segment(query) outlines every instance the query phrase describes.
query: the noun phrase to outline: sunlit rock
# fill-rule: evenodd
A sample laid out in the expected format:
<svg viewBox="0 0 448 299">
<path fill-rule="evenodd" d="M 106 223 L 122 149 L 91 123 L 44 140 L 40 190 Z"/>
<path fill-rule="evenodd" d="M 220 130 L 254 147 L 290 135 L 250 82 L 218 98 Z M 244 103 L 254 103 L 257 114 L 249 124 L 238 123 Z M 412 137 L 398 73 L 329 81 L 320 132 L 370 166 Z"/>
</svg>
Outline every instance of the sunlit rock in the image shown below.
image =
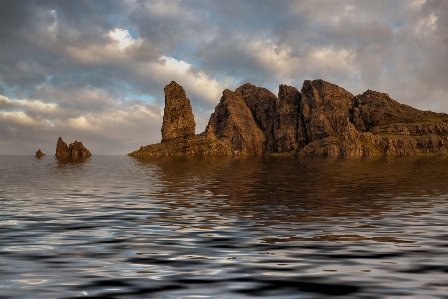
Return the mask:
<svg viewBox="0 0 448 299">
<path fill-rule="evenodd" d="M 190 103 L 183 88 L 175 82 L 171 82 L 165 89 L 165 111 L 162 128 L 162 143 L 144 146 L 129 155 L 137 157 L 164 156 L 231 155 L 279 155 L 342 156 L 358 157 L 382 155 L 397 156 L 406 156 L 424 154 L 448 154 L 448 114 L 422 111 L 394 101 L 387 94 L 369 90 L 357 96 L 336 85 L 320 80 L 305 80 L 300 92 L 294 87 L 280 85 L 278 98 L 267 89 L 247 83 L 233 91 L 224 90 L 220 101 L 211 116 L 205 131 L 198 135 L 194 135 L 195 125 Z"/>
<path fill-rule="evenodd" d="M 89 150 L 85 148 L 81 142 L 76 141 L 67 146 L 67 144 L 63 141 L 61 137 L 59 137 L 57 142 L 56 149 L 56 158 L 61 159 L 78 159 L 90 157 L 92 155 Z"/>
</svg>

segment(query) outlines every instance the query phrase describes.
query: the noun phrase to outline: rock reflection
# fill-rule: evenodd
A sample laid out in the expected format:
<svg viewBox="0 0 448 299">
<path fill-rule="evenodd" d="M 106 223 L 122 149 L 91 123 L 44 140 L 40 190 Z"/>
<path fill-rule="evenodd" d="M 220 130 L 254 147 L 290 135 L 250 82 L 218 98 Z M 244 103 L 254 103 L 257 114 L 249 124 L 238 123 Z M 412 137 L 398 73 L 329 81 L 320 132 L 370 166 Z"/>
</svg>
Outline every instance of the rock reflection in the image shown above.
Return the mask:
<svg viewBox="0 0 448 299">
<path fill-rule="evenodd" d="M 348 160 L 269 158 L 257 159 L 199 158 L 161 159 L 142 161 L 129 157 L 95 156 L 83 163 L 58 163 L 49 156 L 38 162 L 32 158 L 0 156 L 0 206 L 1 243 L 0 248 L 0 298 L 140 298 L 144 297 L 175 298 L 206 296 L 213 298 L 316 298 L 340 295 L 344 298 L 445 297 L 448 291 L 445 282 L 448 261 L 445 250 L 448 246 L 446 230 L 448 205 L 447 162 L 446 157 L 432 157 L 368 160 Z"/>
<path fill-rule="evenodd" d="M 78 167 L 84 164 L 90 160 L 92 158 L 90 157 L 79 158 L 75 159 L 67 158 L 54 157 L 55 161 L 56 161 L 59 168 L 67 168 Z"/>
<path fill-rule="evenodd" d="M 328 231 L 299 237 L 294 233 L 277 238 L 270 236 L 260 239 L 264 242 L 284 242 L 301 240 L 312 241 L 366 241 L 400 243 L 414 243 L 414 241 L 396 236 L 397 232 L 384 232 L 384 236 L 368 236 L 369 230 L 378 232 L 382 226 L 381 222 L 384 217 L 401 217 L 426 215 L 424 210 L 433 208 L 433 203 L 424 198 L 439 195 L 447 188 L 442 185 L 447 157 L 433 157 L 357 159 L 347 159 L 303 158 L 299 159 L 283 158 L 248 158 L 236 159 L 207 157 L 201 158 L 157 159 L 141 161 L 142 164 L 156 165 L 161 171 L 161 179 L 166 183 L 159 193 L 147 195 L 166 200 L 167 207 L 164 214 L 160 216 L 167 220 L 175 221 L 192 219 L 191 225 L 198 225 L 235 217 L 249 220 L 248 226 L 262 226 L 287 229 L 302 224 L 312 225 L 314 223 L 328 226 Z M 203 204 L 207 204 L 208 216 L 189 214 L 200 212 Z M 214 198 L 213 202 L 205 203 L 201 199 L 208 195 Z M 183 190 L 181 194 L 173 194 L 171 190 Z M 215 198 L 222 198 L 222 202 L 218 202 Z M 188 227 L 188 223 L 179 229 Z"/>
</svg>

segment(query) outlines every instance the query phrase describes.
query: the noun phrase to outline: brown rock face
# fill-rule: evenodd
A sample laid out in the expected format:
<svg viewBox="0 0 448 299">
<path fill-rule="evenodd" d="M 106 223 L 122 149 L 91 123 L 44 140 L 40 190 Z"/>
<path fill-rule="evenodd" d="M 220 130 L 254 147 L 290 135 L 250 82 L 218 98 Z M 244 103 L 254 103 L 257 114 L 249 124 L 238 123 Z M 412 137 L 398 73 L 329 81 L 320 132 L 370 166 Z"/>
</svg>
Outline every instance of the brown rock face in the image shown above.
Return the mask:
<svg viewBox="0 0 448 299">
<path fill-rule="evenodd" d="M 330 136 L 340 135 L 346 131 L 349 122 L 350 110 L 352 108 L 354 96 L 352 94 L 336 85 L 321 80 L 307 81 L 304 82 L 302 89 L 302 100 L 300 104 L 300 111 L 305 127 L 307 141 L 310 142 Z"/>
<path fill-rule="evenodd" d="M 358 131 L 368 131 L 374 127 L 378 126 L 382 126 L 390 124 L 403 123 L 414 123 L 431 122 L 436 118 L 440 118 L 441 114 L 416 109 L 407 105 L 401 104 L 390 98 L 388 94 L 369 90 L 355 97 L 353 112 L 352 121 Z"/>
<path fill-rule="evenodd" d="M 207 127 L 205 133 L 210 138 L 215 138 L 228 145 L 234 154 L 251 154 L 258 155 L 262 154 L 266 138 L 262 131 L 257 125 L 251 110 L 239 93 L 225 90 L 221 99 L 210 119 Z"/>
<path fill-rule="evenodd" d="M 77 158 L 81 158 L 90 157 L 91 155 L 90 151 L 83 146 L 82 142 L 75 141 L 75 142 L 69 145 L 70 156 L 75 159 Z"/>
<path fill-rule="evenodd" d="M 195 123 L 191 105 L 182 86 L 173 81 L 164 88 L 165 95 L 165 105 L 162 129 L 162 142 L 175 138 L 195 136 Z"/>
<path fill-rule="evenodd" d="M 46 155 L 39 149 L 40 150 L 36 151 L 36 156 L 37 158 L 41 158 Z"/>
<path fill-rule="evenodd" d="M 189 101 L 182 87 L 173 82 L 165 88 L 166 102 L 164 121 L 162 129 L 163 141 L 170 141 L 144 147 L 130 154 L 132 156 L 212 155 L 258 155 L 279 153 L 283 154 L 337 156 L 351 156 L 356 157 L 380 155 L 398 156 L 424 154 L 448 154 L 448 114 L 419 110 L 392 100 L 387 94 L 368 90 L 361 95 L 355 96 L 339 86 L 320 80 L 306 80 L 303 85 L 301 92 L 290 86 L 280 85 L 278 98 L 266 89 L 246 84 L 233 91 L 225 90 L 211 117 L 204 133 L 194 136 L 194 122 Z"/>
<path fill-rule="evenodd" d="M 301 93 L 296 88 L 285 85 L 280 85 L 279 90 L 279 96 L 276 100 L 276 110 L 274 124 L 274 132 L 273 141 L 274 145 L 273 152 L 278 153 L 288 153 L 296 151 L 298 148 L 302 148 L 307 142 L 305 128 L 302 117 L 299 118 L 299 107 L 301 99 Z"/>
<path fill-rule="evenodd" d="M 56 158 L 61 159 L 77 159 L 90 157 L 91 155 L 90 151 L 83 146 L 82 142 L 75 141 L 75 142 L 70 144 L 69 146 L 63 141 L 61 137 L 59 137 L 57 142 L 56 151 Z"/>
<path fill-rule="evenodd" d="M 260 129 L 265 137 L 262 147 L 264 152 L 273 152 L 274 148 L 274 122 L 276 114 L 275 108 L 277 97 L 268 90 L 264 88 L 254 86 L 254 85 L 247 83 L 235 90 L 235 94 L 244 101 L 251 111 L 257 127 Z"/>
<path fill-rule="evenodd" d="M 63 141 L 61 137 L 59 137 L 57 142 L 56 151 L 56 157 L 59 158 L 70 158 L 70 152 L 69 148 L 65 142 Z"/>
</svg>

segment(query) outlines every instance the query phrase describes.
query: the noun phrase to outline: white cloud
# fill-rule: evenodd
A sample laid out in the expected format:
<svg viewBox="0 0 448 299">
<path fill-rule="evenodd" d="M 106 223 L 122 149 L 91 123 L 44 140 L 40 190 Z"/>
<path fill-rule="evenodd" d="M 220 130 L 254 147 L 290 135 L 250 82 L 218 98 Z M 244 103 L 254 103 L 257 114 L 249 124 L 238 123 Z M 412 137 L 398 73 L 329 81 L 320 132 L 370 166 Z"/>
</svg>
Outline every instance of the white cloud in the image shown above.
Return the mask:
<svg viewBox="0 0 448 299">
<path fill-rule="evenodd" d="M 118 48 L 122 50 L 128 47 L 134 43 L 135 42 L 132 37 L 129 31 L 118 28 L 114 28 L 116 29 L 114 31 L 110 31 L 109 34 L 111 38 L 118 42 Z"/>
<path fill-rule="evenodd" d="M 428 36 L 429 35 L 437 29 L 436 25 L 438 18 L 434 13 L 432 14 L 431 14 L 427 17 L 420 20 L 416 25 L 415 29 L 415 33 L 418 35 Z"/>
<path fill-rule="evenodd" d="M 52 110 L 57 109 L 58 105 L 54 103 L 46 103 L 39 100 L 27 99 L 23 99 L 19 100 L 15 99 L 13 100 L 6 97 L 2 95 L 0 95 L 0 109 L 5 109 L 9 107 L 12 108 L 16 108 L 18 107 L 26 109 L 38 110 L 42 111 L 43 110 Z"/>
<path fill-rule="evenodd" d="M 259 39 L 247 44 L 246 48 L 247 54 L 253 58 L 262 68 L 271 73 L 274 78 L 281 84 L 290 84 L 291 81 L 301 75 L 308 74 L 309 79 L 321 78 L 328 80 L 337 76 L 341 78 L 347 79 L 355 76 L 357 69 L 354 60 L 354 55 L 352 50 L 344 48 L 336 48 L 332 46 L 324 47 L 308 47 L 308 50 L 299 55 L 295 54 L 293 47 L 286 45 L 280 46 L 271 40 L 263 40 Z"/>
<path fill-rule="evenodd" d="M 18 143 L 18 138 L 50 141 L 53 152 L 53 133 L 69 139 L 86 139 L 100 153 L 125 153 L 131 150 L 119 138 L 127 138 L 146 144 L 160 140 L 161 108 L 124 98 L 153 98 L 152 104 L 163 105 L 163 86 L 173 80 L 182 85 L 191 101 L 198 124 L 197 133 L 202 130 L 210 115 L 204 111 L 217 104 L 224 89 L 235 89 L 238 84 L 248 82 L 274 90 L 280 84 L 290 84 L 300 89 L 303 80 L 320 78 L 339 85 L 356 94 L 371 89 L 389 93 L 395 100 L 424 109 L 446 111 L 448 58 L 446 48 L 448 44 L 447 2 L 418 0 L 408 1 L 278 1 L 234 1 L 231 5 L 217 1 L 129 1 L 98 1 L 77 3 L 75 10 L 69 2 L 25 2 L 19 6 L 4 2 L 0 16 L 4 21 L 0 34 L 0 91 L 16 98 L 0 96 L 1 134 L 0 149 L 15 153 L 14 147 L 27 147 L 26 142 Z M 138 38 L 131 36 L 128 27 L 138 33 Z"/>
<path fill-rule="evenodd" d="M 2 138 L 0 138 L 0 154 L 33 154 L 39 147 L 45 153 L 52 153 L 58 137 L 61 136 L 67 142 L 80 141 L 95 154 L 122 154 L 130 152 L 143 145 L 160 141 L 160 130 L 162 122 L 163 109 L 137 101 L 118 99 L 103 91 L 91 90 L 87 89 L 76 92 L 74 98 L 84 95 L 93 98 L 102 97 L 101 101 L 109 105 L 103 105 L 101 110 L 82 109 L 70 106 L 62 106 L 52 103 L 45 103 L 39 100 L 16 100 L 0 95 L 0 129 Z M 56 90 L 52 88 L 52 95 L 60 96 L 70 92 Z M 147 128 L 158 128 L 151 130 Z"/>
<path fill-rule="evenodd" d="M 227 86 L 223 85 L 231 83 L 231 78 L 225 78 L 220 82 L 213 78 L 211 78 L 205 73 L 201 71 L 195 71 L 193 66 L 187 62 L 170 57 L 161 56 L 158 61 L 145 64 L 140 66 L 140 75 L 150 80 L 158 82 L 162 86 L 172 81 L 175 81 L 185 88 L 188 97 L 191 99 L 198 97 L 207 101 L 216 105 L 221 97 L 222 92 Z"/>
</svg>

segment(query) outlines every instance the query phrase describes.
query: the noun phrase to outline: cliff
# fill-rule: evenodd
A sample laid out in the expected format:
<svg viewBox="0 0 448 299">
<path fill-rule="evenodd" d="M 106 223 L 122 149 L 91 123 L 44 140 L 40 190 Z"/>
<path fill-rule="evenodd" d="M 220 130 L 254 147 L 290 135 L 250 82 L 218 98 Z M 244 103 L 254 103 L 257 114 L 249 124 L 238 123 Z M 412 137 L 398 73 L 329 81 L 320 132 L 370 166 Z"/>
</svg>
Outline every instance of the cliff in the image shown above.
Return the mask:
<svg viewBox="0 0 448 299">
<path fill-rule="evenodd" d="M 448 114 L 422 111 L 400 103 L 392 99 L 387 94 L 369 90 L 356 96 L 336 85 L 320 80 L 306 80 L 300 91 L 292 86 L 280 85 L 278 97 L 266 89 L 249 84 L 245 84 L 234 91 L 224 90 L 220 101 L 211 116 L 205 131 L 198 135 L 194 135 L 195 124 L 190 103 L 182 87 L 173 81 L 165 89 L 165 108 L 161 143 L 145 146 L 129 154 L 134 157 L 188 155 L 261 155 L 272 154 L 291 155 L 354 156 L 358 157 L 380 155 L 401 156 L 423 154 L 448 154 Z"/>
</svg>

